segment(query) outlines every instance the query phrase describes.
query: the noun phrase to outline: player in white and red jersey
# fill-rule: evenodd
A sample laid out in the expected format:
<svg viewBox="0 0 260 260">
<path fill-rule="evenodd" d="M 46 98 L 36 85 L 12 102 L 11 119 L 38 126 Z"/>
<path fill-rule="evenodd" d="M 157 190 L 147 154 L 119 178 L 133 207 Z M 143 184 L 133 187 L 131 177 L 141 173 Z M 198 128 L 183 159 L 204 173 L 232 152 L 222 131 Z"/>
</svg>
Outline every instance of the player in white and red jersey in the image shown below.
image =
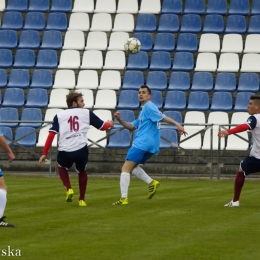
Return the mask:
<svg viewBox="0 0 260 260">
<path fill-rule="evenodd" d="M 235 180 L 234 191 L 234 195 L 233 200 L 223 206 L 230 207 L 234 207 L 239 206 L 239 200 L 243 185 L 244 185 L 245 177 L 252 173 L 260 172 L 260 95 L 252 95 L 250 99 L 248 106 L 248 112 L 250 116 L 249 117 L 246 122 L 242 124 L 228 130 L 223 130 L 218 133 L 219 138 L 224 137 L 229 135 L 249 130 L 251 130 L 253 141 L 252 148 L 249 155 L 245 159 L 241 161 L 239 169 Z"/>
<path fill-rule="evenodd" d="M 85 104 L 81 93 L 75 92 L 70 92 L 66 97 L 66 101 L 69 108 L 58 113 L 55 116 L 51 125 L 47 139 L 41 156 L 39 160 L 39 165 L 41 165 L 45 160 L 54 138 L 57 133 L 59 133 L 57 162 L 58 164 L 58 172 L 63 184 L 67 188 L 66 199 L 67 203 L 72 201 L 74 192 L 71 186 L 68 173 L 68 169 L 75 163 L 75 169 L 78 173 L 80 197 L 79 198 L 79 206 L 86 206 L 85 199 L 85 195 L 87 183 L 87 173 L 85 169 L 88 161 L 87 132 L 91 125 L 102 131 L 108 129 L 114 125 L 114 122 L 111 120 L 104 122 L 91 111 L 84 108 Z"/>
</svg>

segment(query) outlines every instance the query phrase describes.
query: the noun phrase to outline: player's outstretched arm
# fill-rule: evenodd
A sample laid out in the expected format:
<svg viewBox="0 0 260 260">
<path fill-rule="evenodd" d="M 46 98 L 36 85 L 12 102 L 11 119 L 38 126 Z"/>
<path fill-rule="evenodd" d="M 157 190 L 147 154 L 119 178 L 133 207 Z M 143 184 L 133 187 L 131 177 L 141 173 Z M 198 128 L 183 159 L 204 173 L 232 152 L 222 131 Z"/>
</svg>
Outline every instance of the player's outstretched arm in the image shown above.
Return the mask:
<svg viewBox="0 0 260 260">
<path fill-rule="evenodd" d="M 176 125 L 178 130 L 180 133 L 180 134 L 184 134 L 185 137 L 188 133 L 185 131 L 185 130 L 183 126 L 171 118 L 167 116 L 164 116 L 162 120 L 163 121 L 167 123 Z"/>
<path fill-rule="evenodd" d="M 218 135 L 220 138 L 225 137 L 231 134 L 235 134 L 237 133 L 246 131 L 250 129 L 250 127 L 246 124 L 242 124 L 240 125 L 239 125 L 233 128 L 231 128 L 227 130 L 222 130 L 218 132 Z"/>
<path fill-rule="evenodd" d="M 121 119 L 120 115 L 120 111 L 119 113 L 118 111 L 114 113 L 114 117 L 118 120 L 119 123 L 127 129 L 130 130 L 134 130 L 136 129 L 132 124 L 131 122 L 127 122 L 122 119 Z"/>
<path fill-rule="evenodd" d="M 55 132 L 49 132 L 49 134 L 46 140 L 45 145 L 43 149 L 42 155 L 39 160 L 39 162 L 38 162 L 40 166 L 41 166 L 41 165 L 45 160 L 47 155 L 52 143 L 54 138 L 56 134 Z"/>
<path fill-rule="evenodd" d="M 11 149 L 7 143 L 4 137 L 5 136 L 0 136 L 0 145 L 5 151 L 7 153 L 8 159 L 9 162 L 13 161 L 15 158 L 15 157 Z"/>
</svg>

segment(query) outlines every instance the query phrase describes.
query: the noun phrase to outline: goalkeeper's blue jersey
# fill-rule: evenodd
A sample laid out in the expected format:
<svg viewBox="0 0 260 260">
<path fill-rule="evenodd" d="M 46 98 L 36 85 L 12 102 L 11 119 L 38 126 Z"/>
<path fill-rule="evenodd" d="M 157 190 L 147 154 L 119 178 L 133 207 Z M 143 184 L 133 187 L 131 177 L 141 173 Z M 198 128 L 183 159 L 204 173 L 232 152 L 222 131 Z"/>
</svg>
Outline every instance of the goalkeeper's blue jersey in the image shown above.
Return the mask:
<svg viewBox="0 0 260 260">
<path fill-rule="evenodd" d="M 158 154 L 159 152 L 160 140 L 160 121 L 163 119 L 164 115 L 159 110 L 156 106 L 155 104 L 150 101 L 143 106 L 138 118 L 134 121 L 132 123 L 135 128 L 137 128 L 137 132 L 134 137 L 133 143 L 133 147 L 152 153 Z"/>
</svg>

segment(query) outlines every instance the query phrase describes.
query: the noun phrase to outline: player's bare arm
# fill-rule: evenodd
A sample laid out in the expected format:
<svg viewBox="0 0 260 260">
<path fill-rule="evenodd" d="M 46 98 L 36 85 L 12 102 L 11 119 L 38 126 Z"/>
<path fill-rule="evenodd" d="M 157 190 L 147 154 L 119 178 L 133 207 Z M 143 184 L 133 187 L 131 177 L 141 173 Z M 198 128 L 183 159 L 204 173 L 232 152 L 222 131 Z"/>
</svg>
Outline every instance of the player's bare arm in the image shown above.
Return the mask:
<svg viewBox="0 0 260 260">
<path fill-rule="evenodd" d="M 171 118 L 167 116 L 164 116 L 162 120 L 163 121 L 167 123 L 176 125 L 178 130 L 181 135 L 184 134 L 185 137 L 188 133 L 185 131 L 183 126 Z"/>
<path fill-rule="evenodd" d="M 122 126 L 124 126 L 126 129 L 131 130 L 135 130 L 135 128 L 132 124 L 132 123 L 124 121 L 125 120 L 121 119 L 120 114 L 120 112 L 116 112 L 115 111 L 114 116 Z"/>
<path fill-rule="evenodd" d="M 13 161 L 15 158 L 15 157 L 11 149 L 7 143 L 4 137 L 2 136 L 0 136 L 0 145 L 5 151 L 7 153 L 8 159 L 9 162 Z"/>
</svg>

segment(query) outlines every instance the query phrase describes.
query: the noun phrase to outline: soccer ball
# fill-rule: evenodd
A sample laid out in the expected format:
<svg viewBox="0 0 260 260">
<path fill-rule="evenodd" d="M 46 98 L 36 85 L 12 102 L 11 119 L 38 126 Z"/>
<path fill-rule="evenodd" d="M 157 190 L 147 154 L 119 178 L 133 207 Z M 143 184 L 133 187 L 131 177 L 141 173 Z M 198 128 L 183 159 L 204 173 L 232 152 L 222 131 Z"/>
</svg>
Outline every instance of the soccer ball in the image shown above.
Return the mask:
<svg viewBox="0 0 260 260">
<path fill-rule="evenodd" d="M 131 54 L 135 54 L 139 52 L 141 48 L 141 42 L 136 38 L 129 38 L 125 44 L 124 47 L 126 53 Z"/>
</svg>

